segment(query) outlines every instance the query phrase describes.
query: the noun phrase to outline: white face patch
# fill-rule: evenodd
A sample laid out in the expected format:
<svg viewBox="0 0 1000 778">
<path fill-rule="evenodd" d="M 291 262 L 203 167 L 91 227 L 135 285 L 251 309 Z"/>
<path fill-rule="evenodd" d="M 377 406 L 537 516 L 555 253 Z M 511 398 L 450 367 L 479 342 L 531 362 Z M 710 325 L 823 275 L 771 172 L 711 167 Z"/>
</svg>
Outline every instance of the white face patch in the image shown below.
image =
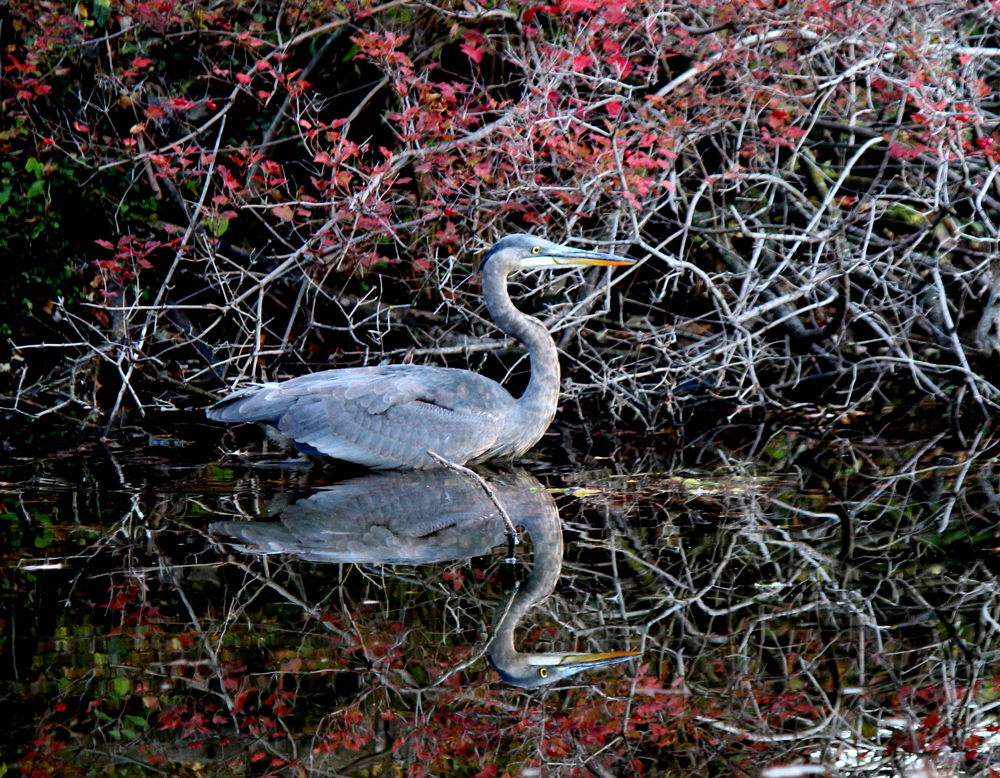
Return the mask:
<svg viewBox="0 0 1000 778">
<path fill-rule="evenodd" d="M 557 666 L 569 655 L 557 653 L 541 653 L 537 654 L 532 654 L 528 656 L 528 663 L 532 666 Z"/>
<path fill-rule="evenodd" d="M 540 256 L 527 256 L 519 260 L 520 269 L 525 270 L 530 270 L 556 267 L 560 265 L 553 258 L 542 255 Z"/>
<path fill-rule="evenodd" d="M 589 256 L 585 254 L 578 256 L 571 254 L 560 256 L 545 255 L 544 251 L 541 255 L 531 255 L 521 258 L 519 262 L 520 269 L 527 270 L 573 266 L 592 266 L 625 265 L 632 264 L 632 260 L 622 260 L 612 255 L 594 256 Z"/>
<path fill-rule="evenodd" d="M 561 652 L 531 654 L 526 657 L 529 665 L 537 667 L 552 667 L 565 665 L 569 666 L 580 665 L 579 669 L 583 669 L 589 665 L 600 666 L 620 663 L 639 655 L 638 651 L 598 653 L 577 654 Z"/>
</svg>

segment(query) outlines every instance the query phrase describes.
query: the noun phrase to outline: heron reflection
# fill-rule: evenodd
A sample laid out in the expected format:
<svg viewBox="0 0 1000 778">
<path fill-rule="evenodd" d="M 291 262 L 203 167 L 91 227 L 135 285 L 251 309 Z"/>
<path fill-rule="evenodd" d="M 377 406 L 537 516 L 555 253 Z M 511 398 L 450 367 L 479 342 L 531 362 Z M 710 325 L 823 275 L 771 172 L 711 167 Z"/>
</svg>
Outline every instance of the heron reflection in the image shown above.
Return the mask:
<svg viewBox="0 0 1000 778">
<path fill-rule="evenodd" d="M 275 521 L 228 521 L 211 524 L 210 530 L 250 554 L 290 554 L 306 561 L 369 564 L 414 564 L 442 562 L 485 555 L 505 540 L 505 526 L 496 508 L 478 484 L 463 475 L 445 470 L 421 472 L 377 472 L 333 485 L 286 507 Z M 561 572 L 563 553 L 562 530 L 554 500 L 533 477 L 521 470 L 489 478 L 492 489 L 516 524 L 523 526 L 532 543 L 535 558 L 529 577 L 497 611 L 486 655 L 505 682 L 520 687 L 544 686 L 588 669 L 625 662 L 640 652 L 571 653 L 567 652 L 521 653 L 515 646 L 515 627 L 531 608 L 552 593 Z"/>
</svg>

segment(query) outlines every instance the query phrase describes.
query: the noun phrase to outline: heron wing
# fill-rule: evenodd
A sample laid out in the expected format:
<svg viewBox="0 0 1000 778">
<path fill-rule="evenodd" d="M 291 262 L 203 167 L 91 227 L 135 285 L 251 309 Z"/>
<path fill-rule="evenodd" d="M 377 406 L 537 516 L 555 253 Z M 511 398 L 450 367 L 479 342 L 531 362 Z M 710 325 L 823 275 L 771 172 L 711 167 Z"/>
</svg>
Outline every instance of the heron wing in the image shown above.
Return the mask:
<svg viewBox="0 0 1000 778">
<path fill-rule="evenodd" d="M 475 458 L 492 449 L 503 427 L 506 412 L 513 406 L 513 398 L 494 381 L 467 371 L 421 366 L 386 366 L 380 367 L 323 371 L 281 383 L 258 385 L 209 408 L 209 417 L 223 421 L 264 421 L 271 422 L 303 451 L 333 457 L 376 469 L 397 468 L 425 468 L 439 466 L 428 454 L 428 450 L 460 464 Z"/>
</svg>

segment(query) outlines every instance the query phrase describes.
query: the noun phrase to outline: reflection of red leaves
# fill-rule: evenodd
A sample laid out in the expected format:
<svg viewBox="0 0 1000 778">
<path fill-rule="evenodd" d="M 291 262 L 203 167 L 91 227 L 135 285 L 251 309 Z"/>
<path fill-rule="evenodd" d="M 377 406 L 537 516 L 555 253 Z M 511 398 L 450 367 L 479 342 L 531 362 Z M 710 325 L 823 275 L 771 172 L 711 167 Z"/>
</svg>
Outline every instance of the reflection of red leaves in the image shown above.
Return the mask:
<svg viewBox="0 0 1000 778">
<path fill-rule="evenodd" d="M 344 732 L 342 736 L 342 743 L 345 749 L 356 752 L 368 743 L 370 738 L 366 733 Z"/>
<path fill-rule="evenodd" d="M 558 6 L 550 5 L 539 5 L 525 10 L 522 16 L 522 21 L 526 24 L 530 24 L 536 14 L 540 12 L 555 14 L 559 12 Z"/>
<path fill-rule="evenodd" d="M 782 126 L 786 120 L 788 115 L 787 110 L 779 109 L 773 111 L 766 121 L 766 122 L 772 129 L 776 129 Z"/>
<path fill-rule="evenodd" d="M 925 147 L 911 147 L 897 142 L 890 145 L 889 149 L 890 157 L 898 159 L 911 159 L 920 155 L 925 150 Z"/>
<path fill-rule="evenodd" d="M 251 690 L 249 689 L 242 689 L 233 697 L 233 710 L 236 712 L 242 712 L 247 699 Z"/>
<path fill-rule="evenodd" d="M 498 774 L 495 763 L 490 762 L 481 771 L 476 774 L 475 778 L 492 778 Z"/>
<path fill-rule="evenodd" d="M 459 571 L 445 571 L 441 574 L 443 580 L 450 583 L 454 591 L 459 591 L 462 589 L 464 582 L 464 575 Z"/>
</svg>

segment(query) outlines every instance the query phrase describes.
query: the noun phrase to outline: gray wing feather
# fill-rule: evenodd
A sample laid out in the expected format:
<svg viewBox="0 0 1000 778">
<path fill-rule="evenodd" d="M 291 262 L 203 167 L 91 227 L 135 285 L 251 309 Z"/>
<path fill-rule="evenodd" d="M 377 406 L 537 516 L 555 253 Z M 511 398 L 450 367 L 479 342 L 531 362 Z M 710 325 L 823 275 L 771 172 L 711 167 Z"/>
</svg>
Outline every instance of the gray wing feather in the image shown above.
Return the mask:
<svg viewBox="0 0 1000 778">
<path fill-rule="evenodd" d="M 515 402 L 496 382 L 466 371 L 420 366 L 385 366 L 381 367 L 325 371 L 278 383 L 261 384 L 243 390 L 208 408 L 208 417 L 221 421 L 269 421 L 304 450 L 378 469 L 407 467 L 419 469 L 438 466 L 428 454 L 428 450 L 461 464 L 485 454 L 495 444 L 504 424 L 504 418 Z"/>
</svg>

